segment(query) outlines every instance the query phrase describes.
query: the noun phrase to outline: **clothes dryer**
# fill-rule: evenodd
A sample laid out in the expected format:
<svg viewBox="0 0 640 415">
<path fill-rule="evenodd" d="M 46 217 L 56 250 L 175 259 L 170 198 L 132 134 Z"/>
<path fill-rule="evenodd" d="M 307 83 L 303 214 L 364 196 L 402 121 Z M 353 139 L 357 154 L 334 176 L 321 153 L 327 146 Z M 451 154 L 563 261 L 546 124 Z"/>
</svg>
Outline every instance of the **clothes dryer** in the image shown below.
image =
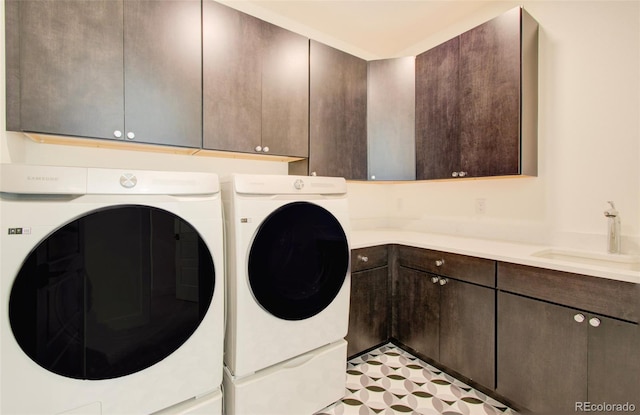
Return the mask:
<svg viewBox="0 0 640 415">
<path fill-rule="evenodd" d="M 221 181 L 227 231 L 227 321 L 225 341 L 225 407 L 228 415 L 244 413 L 292 413 L 318 410 L 341 397 L 344 391 L 346 356 L 346 343 L 343 339 L 347 333 L 350 286 L 349 222 L 346 181 L 340 178 L 264 175 L 234 175 Z M 288 379 L 287 384 L 302 385 L 313 392 L 306 397 L 307 406 L 292 404 L 286 410 L 283 404 L 299 398 L 282 387 L 282 379 Z M 335 368 L 330 376 L 331 382 L 323 382 L 316 376 L 327 368 Z M 270 408 L 263 403 L 279 401 L 282 406 Z"/>
<path fill-rule="evenodd" d="M 163 410 L 167 413 L 195 413 L 205 405 L 211 413 L 220 413 L 224 324 L 224 266 L 223 227 L 218 178 L 215 174 L 87 168 L 10 165 L 2 165 L 0 189 L 1 234 L 0 298 L 2 309 L 0 324 L 1 346 L 0 413 L 15 414 L 145 414 Z"/>
</svg>

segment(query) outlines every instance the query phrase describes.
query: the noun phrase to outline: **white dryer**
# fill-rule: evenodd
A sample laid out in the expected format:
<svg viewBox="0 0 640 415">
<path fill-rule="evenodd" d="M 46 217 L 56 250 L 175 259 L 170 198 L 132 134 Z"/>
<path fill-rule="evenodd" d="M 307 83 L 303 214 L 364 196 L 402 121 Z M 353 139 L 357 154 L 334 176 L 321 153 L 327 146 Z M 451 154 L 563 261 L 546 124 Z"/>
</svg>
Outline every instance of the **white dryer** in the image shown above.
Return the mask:
<svg viewBox="0 0 640 415">
<path fill-rule="evenodd" d="M 1 166 L 0 220 L 1 230 L 0 303 L 2 307 L 0 321 L 1 351 L 0 414 L 50 414 L 71 413 L 94 414 L 201 413 L 221 413 L 221 395 L 224 322 L 224 257 L 222 213 L 218 179 L 215 174 L 18 165 Z"/>
<path fill-rule="evenodd" d="M 343 339 L 347 334 L 350 287 L 349 223 L 346 181 L 340 178 L 264 175 L 234 175 L 221 181 L 227 231 L 227 323 L 225 341 L 225 408 L 227 415 L 240 414 L 311 413 L 343 397 L 345 384 L 346 343 Z"/>
</svg>

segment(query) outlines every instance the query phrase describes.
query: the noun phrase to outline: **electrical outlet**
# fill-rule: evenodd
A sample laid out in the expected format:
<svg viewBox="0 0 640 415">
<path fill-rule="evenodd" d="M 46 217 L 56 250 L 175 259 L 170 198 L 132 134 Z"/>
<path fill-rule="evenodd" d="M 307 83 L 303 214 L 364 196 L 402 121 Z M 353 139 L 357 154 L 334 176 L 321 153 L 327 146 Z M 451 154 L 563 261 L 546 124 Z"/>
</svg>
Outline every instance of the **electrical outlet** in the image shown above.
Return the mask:
<svg viewBox="0 0 640 415">
<path fill-rule="evenodd" d="M 484 215 L 486 212 L 486 199 L 484 198 L 476 198 L 475 201 L 475 213 L 479 215 Z"/>
</svg>

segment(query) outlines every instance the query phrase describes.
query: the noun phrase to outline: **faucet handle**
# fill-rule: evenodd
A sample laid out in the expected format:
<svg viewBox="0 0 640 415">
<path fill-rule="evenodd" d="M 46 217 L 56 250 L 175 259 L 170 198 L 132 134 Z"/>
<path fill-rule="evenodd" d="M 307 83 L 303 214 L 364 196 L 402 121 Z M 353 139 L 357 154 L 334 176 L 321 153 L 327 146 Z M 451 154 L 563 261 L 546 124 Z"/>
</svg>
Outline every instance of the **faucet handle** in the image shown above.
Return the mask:
<svg viewBox="0 0 640 415">
<path fill-rule="evenodd" d="M 617 217 L 619 212 L 616 210 L 615 205 L 613 201 L 607 201 L 607 202 L 611 207 L 611 208 L 604 211 L 604 215 L 607 217 Z"/>
</svg>

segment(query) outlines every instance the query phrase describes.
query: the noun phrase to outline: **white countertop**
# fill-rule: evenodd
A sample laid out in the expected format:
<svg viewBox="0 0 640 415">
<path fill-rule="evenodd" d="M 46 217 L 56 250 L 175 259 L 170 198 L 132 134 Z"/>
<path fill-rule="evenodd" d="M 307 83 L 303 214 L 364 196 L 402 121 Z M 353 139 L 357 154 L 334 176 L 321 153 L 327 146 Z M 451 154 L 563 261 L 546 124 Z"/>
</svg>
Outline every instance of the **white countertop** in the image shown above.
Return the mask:
<svg viewBox="0 0 640 415">
<path fill-rule="evenodd" d="M 549 269 L 569 272 L 635 283 L 640 283 L 640 272 L 631 270 L 619 269 L 602 266 L 555 259 L 549 259 L 535 256 L 531 254 L 556 247 L 501 241 L 478 239 L 441 234 L 417 232 L 389 229 L 377 229 L 375 230 L 356 230 L 351 232 L 350 240 L 352 249 L 362 248 L 377 245 L 398 244 L 496 260 Z"/>
</svg>

